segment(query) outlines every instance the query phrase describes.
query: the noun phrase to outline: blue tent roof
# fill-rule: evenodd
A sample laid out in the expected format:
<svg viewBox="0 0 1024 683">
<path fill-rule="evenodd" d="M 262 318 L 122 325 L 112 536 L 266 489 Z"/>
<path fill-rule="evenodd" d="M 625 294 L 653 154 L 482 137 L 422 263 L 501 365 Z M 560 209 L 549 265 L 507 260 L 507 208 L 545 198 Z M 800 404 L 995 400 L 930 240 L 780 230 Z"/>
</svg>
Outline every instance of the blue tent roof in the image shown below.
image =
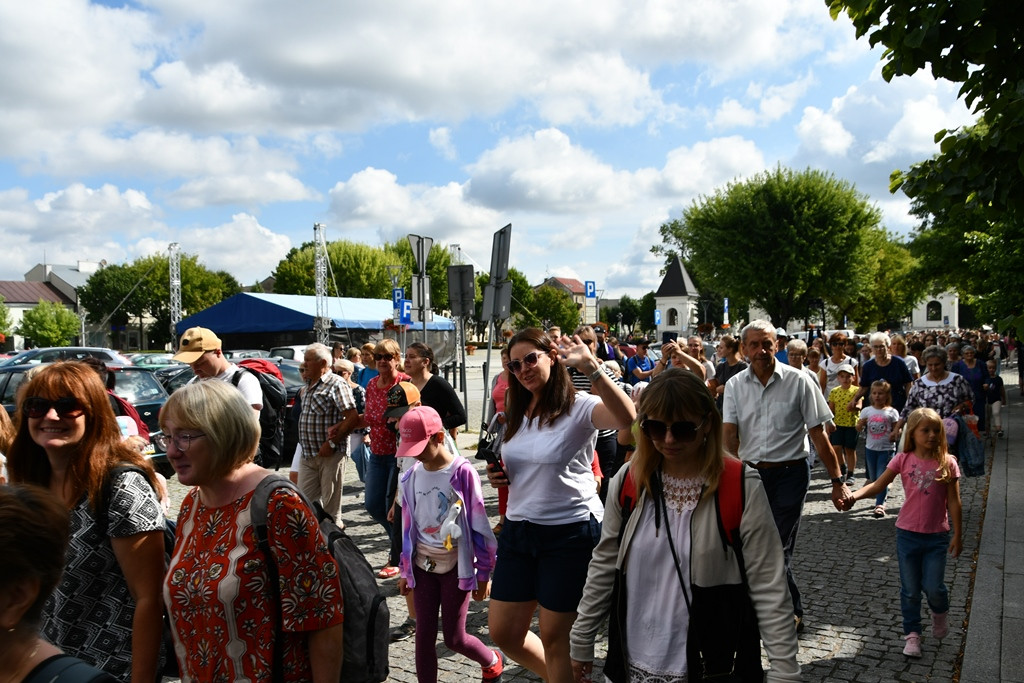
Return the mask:
<svg viewBox="0 0 1024 683">
<path fill-rule="evenodd" d="M 178 335 L 192 327 L 200 326 L 208 328 L 219 334 L 250 333 L 264 333 L 313 330 L 316 313 L 316 296 L 252 293 L 242 292 L 184 319 L 176 325 Z M 362 299 L 330 296 L 327 300 L 327 314 L 336 328 L 380 330 L 384 321 L 393 317 L 392 301 L 388 299 Z M 453 330 L 455 325 L 450 319 L 434 314 L 434 320 L 427 325 L 428 330 Z"/>
</svg>

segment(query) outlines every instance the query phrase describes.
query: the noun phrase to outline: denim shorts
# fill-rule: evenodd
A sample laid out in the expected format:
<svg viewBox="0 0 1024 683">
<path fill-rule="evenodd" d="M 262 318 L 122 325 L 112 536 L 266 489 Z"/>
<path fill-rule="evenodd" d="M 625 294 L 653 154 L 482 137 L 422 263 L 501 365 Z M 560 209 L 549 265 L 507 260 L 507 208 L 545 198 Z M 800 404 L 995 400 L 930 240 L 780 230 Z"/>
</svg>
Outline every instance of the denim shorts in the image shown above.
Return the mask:
<svg viewBox="0 0 1024 683">
<path fill-rule="evenodd" d="M 601 525 L 592 514 L 587 521 L 556 525 L 541 525 L 526 521 L 506 520 L 499 538 L 496 564 L 492 580 L 491 598 L 507 602 L 527 602 L 536 600 L 541 607 L 554 612 L 576 612 L 582 596 L 592 552 L 600 538 Z"/>
<path fill-rule="evenodd" d="M 850 450 L 855 450 L 857 446 L 857 439 L 858 437 L 856 429 L 852 427 L 837 426 L 835 431 L 829 435 L 829 440 L 832 445 L 846 448 Z"/>
</svg>

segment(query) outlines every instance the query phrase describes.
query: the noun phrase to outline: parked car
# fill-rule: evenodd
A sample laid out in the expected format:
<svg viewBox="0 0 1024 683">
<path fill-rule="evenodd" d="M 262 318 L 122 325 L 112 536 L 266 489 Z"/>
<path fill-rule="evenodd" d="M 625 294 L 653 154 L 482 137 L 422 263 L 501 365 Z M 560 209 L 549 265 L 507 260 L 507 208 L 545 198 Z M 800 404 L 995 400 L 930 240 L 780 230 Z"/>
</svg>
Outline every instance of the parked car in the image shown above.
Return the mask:
<svg viewBox="0 0 1024 683">
<path fill-rule="evenodd" d="M 139 367 L 147 367 L 153 369 L 172 366 L 184 366 L 185 364 L 173 359 L 173 354 L 167 353 L 144 353 L 131 356 L 132 364 Z"/>
<path fill-rule="evenodd" d="M 258 349 L 242 349 L 240 350 L 227 350 L 223 351 L 223 355 L 231 361 L 248 358 L 266 358 L 271 356 L 269 351 Z"/>
<path fill-rule="evenodd" d="M 107 348 L 93 347 L 41 347 L 23 351 L 8 359 L 0 361 L 0 367 L 24 364 L 34 364 L 49 363 L 64 360 L 79 360 L 90 356 L 98 358 L 109 366 L 124 366 L 131 365 L 131 361 L 116 351 Z"/>
<path fill-rule="evenodd" d="M 307 345 L 290 345 L 274 347 L 269 351 L 270 357 L 276 357 L 288 360 L 293 360 L 298 361 L 302 359 Z"/>
</svg>

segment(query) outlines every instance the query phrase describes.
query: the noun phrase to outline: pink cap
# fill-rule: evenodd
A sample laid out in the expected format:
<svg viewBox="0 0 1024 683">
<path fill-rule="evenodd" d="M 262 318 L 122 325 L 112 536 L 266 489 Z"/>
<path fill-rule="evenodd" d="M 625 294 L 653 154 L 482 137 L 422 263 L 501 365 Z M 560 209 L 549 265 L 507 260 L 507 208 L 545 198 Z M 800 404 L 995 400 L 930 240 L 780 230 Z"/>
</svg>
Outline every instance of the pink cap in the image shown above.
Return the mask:
<svg viewBox="0 0 1024 683">
<path fill-rule="evenodd" d="M 438 433 L 444 431 L 442 420 L 436 410 L 428 406 L 420 406 L 409 409 L 401 418 L 398 425 L 398 431 L 400 438 L 396 456 L 415 457 L 422 453 L 430 439 Z"/>
</svg>

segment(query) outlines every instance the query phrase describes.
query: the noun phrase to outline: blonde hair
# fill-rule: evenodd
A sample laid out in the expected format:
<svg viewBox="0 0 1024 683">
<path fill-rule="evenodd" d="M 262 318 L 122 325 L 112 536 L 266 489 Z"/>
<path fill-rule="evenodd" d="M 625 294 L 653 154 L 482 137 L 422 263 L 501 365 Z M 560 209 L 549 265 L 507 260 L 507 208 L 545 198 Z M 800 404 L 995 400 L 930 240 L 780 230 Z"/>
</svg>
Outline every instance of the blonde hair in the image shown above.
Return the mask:
<svg viewBox="0 0 1024 683">
<path fill-rule="evenodd" d="M 948 453 L 946 434 L 942 419 L 936 411 L 930 408 L 917 408 L 909 415 L 906 425 L 907 434 L 905 448 L 906 452 L 914 452 L 917 457 L 927 460 L 933 460 L 939 463 L 937 470 L 938 477 L 934 480 L 939 483 L 949 483 L 952 479 L 952 470 L 950 466 L 950 457 Z M 939 432 L 938 446 L 935 453 L 929 457 L 917 450 L 917 445 L 914 438 L 915 433 L 920 426 L 937 425 Z"/>
<path fill-rule="evenodd" d="M 634 425 L 634 434 L 637 446 L 629 465 L 638 489 L 646 489 L 648 495 L 653 495 L 651 484 L 654 473 L 660 469 L 664 457 L 640 428 L 644 420 L 650 418 L 670 423 L 684 416 L 707 420 L 710 427 L 704 440 L 704 448 L 698 456 L 698 473 L 706 483 L 702 497 L 710 496 L 717 488 L 724 466 L 725 453 L 723 448 L 722 419 L 712 396 L 705 383 L 693 373 L 679 368 L 669 368 L 650 382 L 637 401 L 637 419 Z"/>
<path fill-rule="evenodd" d="M 166 433 L 168 423 L 172 421 L 177 429 L 193 429 L 202 432 L 208 441 L 211 460 L 211 475 L 217 478 L 224 477 L 233 470 L 254 459 L 261 432 L 257 414 L 238 389 L 227 383 L 214 380 L 192 382 L 173 393 L 160 411 L 159 421 L 162 430 Z"/>
<path fill-rule="evenodd" d="M 889 382 L 883 379 L 873 381 L 870 387 L 872 390 L 876 388 L 883 389 L 885 392 L 886 397 L 885 402 L 885 406 L 888 407 L 892 405 L 891 400 L 891 386 Z"/>
</svg>

